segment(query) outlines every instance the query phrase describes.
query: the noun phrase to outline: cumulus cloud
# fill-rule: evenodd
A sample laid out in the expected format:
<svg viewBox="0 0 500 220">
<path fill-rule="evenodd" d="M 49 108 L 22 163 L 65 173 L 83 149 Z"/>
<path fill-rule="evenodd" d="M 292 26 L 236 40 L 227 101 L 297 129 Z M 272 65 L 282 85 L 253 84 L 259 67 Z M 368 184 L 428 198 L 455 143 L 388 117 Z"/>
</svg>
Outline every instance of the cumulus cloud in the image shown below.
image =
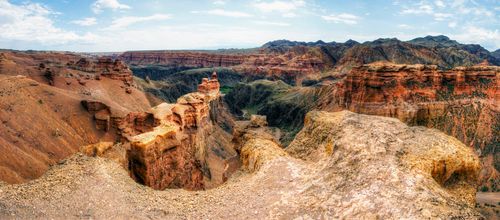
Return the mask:
<svg viewBox="0 0 500 220">
<path fill-rule="evenodd" d="M 486 47 L 493 48 L 500 48 L 500 32 L 498 29 L 492 30 L 480 27 L 474 26 L 467 26 L 463 27 L 461 33 L 450 36 L 460 42 L 480 44 Z"/>
<path fill-rule="evenodd" d="M 90 41 L 96 38 L 98 36 L 88 33 L 84 35 L 79 35 L 74 32 L 68 31 L 55 27 L 54 23 L 50 16 L 58 13 L 43 5 L 35 3 L 27 3 L 20 5 L 12 4 L 8 1 L 4 0 L 0 0 L 0 30 L 0 39 L 2 40 L 32 42 L 37 42 L 47 44 L 63 44 L 72 41 Z"/>
<path fill-rule="evenodd" d="M 125 4 L 121 4 L 118 0 L 98 0 L 94 2 L 91 7 L 94 13 L 100 13 L 105 9 L 119 10 L 120 9 L 130 9 L 131 7 Z"/>
<path fill-rule="evenodd" d="M 360 21 L 360 17 L 357 16 L 352 14 L 344 13 L 342 13 L 337 15 L 333 14 L 324 16 L 320 16 L 325 20 L 331 22 L 338 23 L 351 24 L 351 25 L 359 23 L 358 22 L 359 19 Z"/>
<path fill-rule="evenodd" d="M 97 24 L 97 19 L 94 17 L 87 17 L 89 18 L 78 19 L 80 20 L 75 20 L 71 21 L 71 23 L 76 24 L 82 26 L 91 26 Z"/>
<path fill-rule="evenodd" d="M 155 15 L 139 17 L 140 16 L 127 16 L 119 18 L 113 20 L 111 25 L 110 28 L 113 29 L 117 29 L 122 28 L 138 23 L 150 21 L 159 21 L 166 20 L 171 18 L 171 15 L 167 14 L 153 14 Z"/>
<path fill-rule="evenodd" d="M 274 1 L 258 1 L 253 4 L 254 7 L 262 12 L 266 13 L 275 12 L 281 13 L 284 17 L 295 17 L 296 15 L 296 11 L 306 5 L 306 2 L 303 0 L 298 0 L 284 1 L 276 0 Z"/>
</svg>

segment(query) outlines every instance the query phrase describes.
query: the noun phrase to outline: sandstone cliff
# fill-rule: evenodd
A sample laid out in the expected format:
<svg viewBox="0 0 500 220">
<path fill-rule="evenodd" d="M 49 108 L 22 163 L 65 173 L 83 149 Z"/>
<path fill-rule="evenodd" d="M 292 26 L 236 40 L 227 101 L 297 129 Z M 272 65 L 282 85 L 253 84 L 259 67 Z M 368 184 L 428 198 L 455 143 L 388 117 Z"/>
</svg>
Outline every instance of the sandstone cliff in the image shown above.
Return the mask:
<svg viewBox="0 0 500 220">
<path fill-rule="evenodd" d="M 437 70 L 435 66 L 413 65 L 399 65 L 383 63 L 375 63 L 355 68 L 349 73 L 343 81 L 331 88 L 334 98 L 324 97 L 319 102 L 319 109 L 347 109 L 359 113 L 394 117 L 411 125 L 420 125 L 438 129 L 457 138 L 467 145 L 476 149 L 477 153 L 483 158 L 484 169 L 482 175 L 482 184 L 495 191 L 498 184 L 498 165 L 488 164 L 488 157 L 500 157 L 498 153 L 500 118 L 500 108 L 499 104 L 500 96 L 500 68 L 495 66 L 485 66 L 459 67 L 446 71 Z"/>
<path fill-rule="evenodd" d="M 186 94 L 178 99 L 176 103 L 172 104 L 163 103 L 151 109 L 149 114 L 129 114 L 127 120 L 121 122 L 119 126 L 122 134 L 130 143 L 130 147 L 127 151 L 128 167 L 133 178 L 139 182 L 157 189 L 174 188 L 200 189 L 211 188 L 226 181 L 231 174 L 238 167 L 239 161 L 230 141 L 229 133 L 224 132 L 211 118 L 212 106 L 220 98 L 219 85 L 215 71 L 210 79 L 204 78 L 198 88 L 198 92 Z M 136 123 L 146 121 L 145 117 L 151 117 L 150 130 L 135 131 L 144 123 Z"/>
</svg>

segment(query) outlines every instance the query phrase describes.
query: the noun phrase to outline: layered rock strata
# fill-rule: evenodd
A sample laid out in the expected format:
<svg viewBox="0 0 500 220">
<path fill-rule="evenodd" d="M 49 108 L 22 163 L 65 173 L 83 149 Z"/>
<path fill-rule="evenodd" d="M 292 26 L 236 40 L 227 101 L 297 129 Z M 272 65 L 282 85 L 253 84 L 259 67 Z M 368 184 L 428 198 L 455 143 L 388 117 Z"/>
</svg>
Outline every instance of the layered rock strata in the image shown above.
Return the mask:
<svg viewBox="0 0 500 220">
<path fill-rule="evenodd" d="M 96 79 L 100 79 L 101 76 L 116 80 L 121 80 L 128 85 L 133 85 L 133 79 L 131 70 L 127 66 L 127 65 L 118 59 L 114 60 L 110 58 L 103 57 L 96 60 L 90 60 L 86 58 L 82 58 L 74 63 L 71 62 L 67 64 L 70 68 L 73 68 L 81 71 L 97 73 L 95 76 Z"/>
<path fill-rule="evenodd" d="M 124 53 L 119 57 L 130 65 L 140 66 L 157 65 L 175 67 L 195 68 L 230 67 L 235 71 L 244 75 L 254 75 L 261 78 L 263 77 L 276 79 L 277 78 L 292 82 L 300 81 L 307 75 L 314 74 L 325 69 L 326 65 L 322 57 L 316 55 L 314 51 L 310 51 L 309 48 L 304 47 L 300 48 L 296 48 L 285 53 L 273 53 L 261 51 L 257 51 L 250 53 L 241 53 L 231 54 L 212 52 L 178 51 L 133 51 Z"/>
<path fill-rule="evenodd" d="M 175 104 L 163 103 L 151 109 L 150 120 L 154 122 L 150 131 L 134 133 L 135 132 L 122 133 L 130 143 L 131 147 L 127 152 L 131 176 L 139 182 L 157 189 L 173 188 L 202 189 L 224 182 L 230 174 L 238 165 L 237 153 L 226 143 L 217 143 L 209 140 L 209 135 L 216 132 L 220 132 L 210 119 L 210 104 L 220 98 L 219 85 L 215 71 L 210 79 L 205 78 L 198 87 L 200 91 L 187 94 L 179 98 Z M 214 151 L 218 153 L 215 157 L 211 157 Z M 224 139 L 224 134 L 220 134 L 220 139 Z"/>
</svg>

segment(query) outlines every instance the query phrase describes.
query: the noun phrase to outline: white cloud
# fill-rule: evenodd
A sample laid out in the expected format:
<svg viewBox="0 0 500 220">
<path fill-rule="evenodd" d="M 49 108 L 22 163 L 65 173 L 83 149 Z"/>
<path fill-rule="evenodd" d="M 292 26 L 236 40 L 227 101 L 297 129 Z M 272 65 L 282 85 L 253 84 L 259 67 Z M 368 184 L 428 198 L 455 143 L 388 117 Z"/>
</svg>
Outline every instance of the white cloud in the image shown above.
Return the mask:
<svg viewBox="0 0 500 220">
<path fill-rule="evenodd" d="M 499 29 L 491 30 L 480 27 L 474 26 L 467 26 L 462 28 L 462 33 L 452 35 L 450 36 L 460 42 L 469 43 L 481 44 L 483 46 L 491 48 L 500 48 L 500 33 Z"/>
<path fill-rule="evenodd" d="M 401 11 L 400 14 L 404 14 L 425 15 L 430 15 L 437 21 L 443 21 L 449 19 L 453 17 L 453 14 L 447 13 L 436 12 L 432 6 L 427 4 L 420 3 L 417 7 L 411 8 L 406 8 Z M 438 7 L 441 7 L 441 3 L 437 3 L 441 1 L 436 1 L 436 5 L 438 5 Z"/>
<path fill-rule="evenodd" d="M 441 0 L 437 0 L 433 3 L 435 3 L 435 5 L 441 8 L 445 7 L 446 6 L 444 2 Z"/>
<path fill-rule="evenodd" d="M 477 16 L 486 17 L 490 17 L 495 16 L 493 12 L 483 7 L 478 7 L 475 5 L 466 4 L 469 2 L 461 0 L 457 0 L 459 1 L 453 1 L 451 4 L 452 11 L 456 11 L 457 13 L 464 14 L 472 14 Z"/>
<path fill-rule="evenodd" d="M 84 18 L 79 20 L 75 20 L 71 21 L 71 23 L 76 24 L 82 26 L 91 26 L 97 24 L 97 19 L 94 17 L 87 17 L 89 18 Z"/>
<path fill-rule="evenodd" d="M 125 4 L 121 4 L 118 0 L 98 0 L 94 2 L 91 7 L 94 13 L 96 13 L 96 14 L 101 12 L 106 8 L 114 10 L 124 9 L 128 9 L 132 8 L 130 6 Z"/>
<path fill-rule="evenodd" d="M 453 28 L 457 27 L 457 22 L 450 22 L 448 25 L 448 27 Z"/>
<path fill-rule="evenodd" d="M 27 3 L 20 5 L 16 5 L 4 0 L 0 0 L 0 40 L 5 41 L 11 41 L 34 42 L 53 45 L 59 44 L 63 44 L 74 41 L 79 41 L 79 42 L 96 40 L 97 36 L 90 33 L 83 35 L 76 34 L 75 32 L 68 31 L 55 27 L 54 23 L 50 17 L 51 16 L 59 13 L 53 11 L 49 8 L 43 5 L 35 3 Z"/>
<path fill-rule="evenodd" d="M 276 0 L 272 1 L 258 1 L 253 4 L 254 7 L 262 12 L 266 13 L 277 12 L 282 14 L 283 16 L 288 17 L 295 17 L 296 15 L 296 11 L 306 5 L 306 2 L 303 0 L 297 0 L 285 1 Z"/>
<path fill-rule="evenodd" d="M 159 21 L 166 20 L 171 18 L 171 15 L 167 14 L 153 14 L 155 15 L 141 17 L 137 16 L 127 16 L 119 18 L 113 20 L 111 25 L 110 28 L 113 29 L 117 29 L 126 27 L 137 23 L 151 21 Z"/>
<path fill-rule="evenodd" d="M 324 16 L 320 16 L 325 20 L 331 22 L 338 23 L 351 24 L 357 24 L 360 19 L 361 18 L 357 16 L 352 14 L 344 13 L 342 13 L 337 15 L 333 14 Z"/>
<path fill-rule="evenodd" d="M 261 25 L 274 26 L 280 26 L 284 27 L 289 26 L 292 24 L 282 22 L 278 22 L 262 21 L 255 21 L 254 23 Z"/>
<path fill-rule="evenodd" d="M 453 17 L 453 15 L 448 13 L 434 13 L 433 16 L 434 16 L 434 20 L 438 21 L 442 21 Z"/>
<path fill-rule="evenodd" d="M 425 4 L 422 4 L 415 8 L 407 8 L 402 11 L 401 10 L 401 14 L 432 14 L 433 12 L 433 7 L 429 5 Z"/>
<path fill-rule="evenodd" d="M 252 17 L 252 15 L 244 12 L 236 11 L 228 11 L 221 9 L 214 9 L 212 10 L 206 11 L 205 13 L 212 15 L 216 15 L 220 16 L 231 17 L 239 18 L 244 17 Z"/>
</svg>

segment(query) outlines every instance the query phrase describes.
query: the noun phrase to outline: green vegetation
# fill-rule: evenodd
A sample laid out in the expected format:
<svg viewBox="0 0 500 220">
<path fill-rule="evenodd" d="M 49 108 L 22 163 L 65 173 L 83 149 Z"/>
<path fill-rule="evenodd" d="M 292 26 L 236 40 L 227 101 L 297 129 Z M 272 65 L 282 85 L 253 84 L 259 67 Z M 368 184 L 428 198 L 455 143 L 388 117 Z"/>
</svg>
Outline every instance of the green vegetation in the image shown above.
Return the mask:
<svg viewBox="0 0 500 220">
<path fill-rule="evenodd" d="M 227 94 L 232 91 L 234 87 L 230 86 L 227 86 L 225 85 L 220 88 L 220 92 L 223 94 Z"/>
<path fill-rule="evenodd" d="M 318 98 L 317 89 L 313 87 L 293 87 L 281 81 L 258 80 L 250 83 L 239 83 L 224 98 L 233 113 L 246 117 L 252 114 L 266 115 L 270 126 L 277 127 L 285 133 L 281 141 L 285 146 L 291 142 L 297 133 L 302 127 L 305 114 L 314 107 Z"/>
</svg>

